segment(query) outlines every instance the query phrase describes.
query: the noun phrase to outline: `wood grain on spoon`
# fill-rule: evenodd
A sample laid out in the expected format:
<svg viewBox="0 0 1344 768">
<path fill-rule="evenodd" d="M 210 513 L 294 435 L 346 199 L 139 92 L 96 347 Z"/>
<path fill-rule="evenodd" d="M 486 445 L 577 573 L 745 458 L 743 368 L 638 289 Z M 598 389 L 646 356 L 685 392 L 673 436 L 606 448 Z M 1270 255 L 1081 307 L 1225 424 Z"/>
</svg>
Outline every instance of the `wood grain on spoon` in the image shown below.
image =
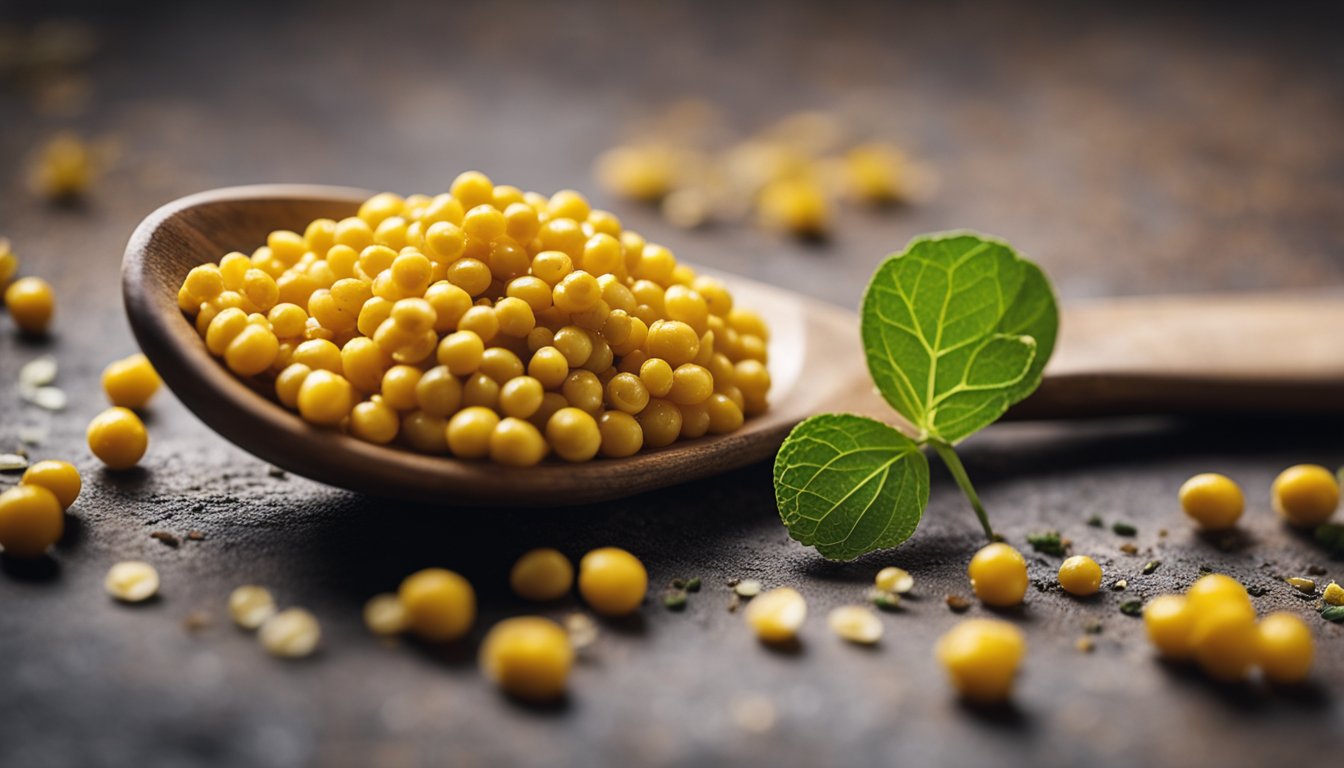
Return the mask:
<svg viewBox="0 0 1344 768">
<path fill-rule="evenodd" d="M 350 188 L 296 185 L 267 185 L 214 190 L 174 201 L 148 216 L 131 237 L 123 264 L 123 290 L 128 317 L 140 345 L 174 393 L 210 427 L 252 454 L 297 474 L 356 491 L 442 504 L 496 504 L 554 506 L 625 496 L 740 467 L 770 457 L 793 425 L 813 413 L 840 409 L 894 421 L 896 417 L 874 392 L 864 361 L 855 313 L 764 284 L 723 274 L 737 302 L 760 312 L 770 325 L 771 409 L 730 435 L 699 438 L 624 459 L 600 459 L 576 465 L 549 462 L 523 469 L 421 454 L 367 443 L 333 430 L 311 426 L 276 403 L 266 390 L 238 379 L 210 355 L 176 303 L 176 292 L 189 269 L 233 250 L 252 252 L 275 228 L 301 231 L 312 218 L 352 216 L 368 191 Z M 1344 301 L 1265 296 L 1117 300 L 1067 308 L 1060 343 L 1039 392 L 1013 410 L 1015 416 L 1039 418 L 1231 408 L 1344 411 L 1344 345 L 1331 343 L 1332 329 L 1344 327 Z"/>
</svg>

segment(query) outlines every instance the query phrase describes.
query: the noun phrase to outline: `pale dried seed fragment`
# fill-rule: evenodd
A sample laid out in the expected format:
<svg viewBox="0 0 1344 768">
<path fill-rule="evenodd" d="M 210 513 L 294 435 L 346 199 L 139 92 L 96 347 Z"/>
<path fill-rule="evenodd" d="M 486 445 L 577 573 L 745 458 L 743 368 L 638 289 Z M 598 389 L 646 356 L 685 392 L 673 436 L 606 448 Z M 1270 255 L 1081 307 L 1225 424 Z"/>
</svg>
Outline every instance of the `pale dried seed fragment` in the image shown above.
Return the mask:
<svg viewBox="0 0 1344 768">
<path fill-rule="evenodd" d="M 23 389 L 35 389 L 49 385 L 55 380 L 58 370 L 57 360 L 50 356 L 41 356 L 24 365 L 20 370 L 18 378 L 19 386 Z"/>
<path fill-rule="evenodd" d="M 760 582 L 756 580 L 744 580 L 737 583 L 734 587 L 734 591 L 739 597 L 746 598 L 752 598 L 760 594 L 762 590 L 762 586 Z"/>
<path fill-rule="evenodd" d="M 104 581 L 105 590 L 113 597 L 124 602 L 141 602 L 152 597 L 157 593 L 160 583 L 159 576 L 152 565 L 139 561 L 126 561 L 115 564 L 108 572 Z"/>
<path fill-rule="evenodd" d="M 566 617 L 564 625 L 569 637 L 571 645 L 577 650 L 591 645 L 598 639 L 598 629 L 596 624 L 587 614 L 579 613 L 573 613 Z"/>
<path fill-rule="evenodd" d="M 873 644 L 879 641 L 883 634 L 883 625 L 876 615 L 866 608 L 859 606 L 843 606 L 832 610 L 828 616 L 828 625 L 833 632 L 843 639 L 857 644 Z"/>
<path fill-rule="evenodd" d="M 806 601 L 800 593 L 790 587 L 782 587 L 765 592 L 750 602 L 745 611 L 745 619 L 755 632 L 760 640 L 771 643 L 779 643 L 791 641 L 806 619 L 807 612 Z"/>
<path fill-rule="evenodd" d="M 233 590 L 228 599 L 230 616 L 237 625 L 245 629 L 253 630 L 261 626 L 276 613 L 276 605 L 272 594 L 264 587 L 253 585 L 244 585 Z"/>
<path fill-rule="evenodd" d="M 263 647 L 272 655 L 288 658 L 298 658 L 310 655 L 316 650 L 321 636 L 319 623 L 313 614 L 303 608 L 289 608 L 270 617 L 260 628 L 258 636 Z"/>
<path fill-rule="evenodd" d="M 914 586 L 913 576 L 903 569 L 895 567 L 887 567 L 880 570 L 875 577 L 875 585 L 881 590 L 898 594 L 908 593 Z"/>
<path fill-rule="evenodd" d="M 65 409 L 68 403 L 68 397 L 64 391 L 56 387 L 50 386 L 44 386 L 24 392 L 24 396 L 27 401 L 41 408 L 51 411 L 60 411 Z"/>
<path fill-rule="evenodd" d="M 1325 603 L 1329 605 L 1336 606 L 1344 605 L 1344 588 L 1332 581 L 1325 589 L 1322 596 Z"/>
<path fill-rule="evenodd" d="M 404 605 L 396 594 L 385 593 L 376 595 L 365 604 L 363 615 L 366 626 L 376 635 L 385 636 L 393 636 L 403 633 L 409 626 L 409 617 Z"/>
<path fill-rule="evenodd" d="M 27 468 L 29 464 L 28 459 L 23 455 L 11 453 L 0 454 L 0 471 L 11 472 L 23 470 Z"/>
<path fill-rule="evenodd" d="M 1315 581 L 1311 579 L 1300 577 L 1287 577 L 1286 582 L 1301 592 L 1308 594 L 1314 593 L 1316 586 Z"/>
</svg>

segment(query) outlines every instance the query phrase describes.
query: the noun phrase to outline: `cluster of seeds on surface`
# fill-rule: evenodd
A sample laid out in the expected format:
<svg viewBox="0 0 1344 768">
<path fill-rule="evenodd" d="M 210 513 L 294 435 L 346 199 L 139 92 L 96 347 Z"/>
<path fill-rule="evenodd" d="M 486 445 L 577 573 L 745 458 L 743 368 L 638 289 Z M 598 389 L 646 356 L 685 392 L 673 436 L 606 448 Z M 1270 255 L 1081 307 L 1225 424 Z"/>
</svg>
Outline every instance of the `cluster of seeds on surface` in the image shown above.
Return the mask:
<svg viewBox="0 0 1344 768">
<path fill-rule="evenodd" d="M 302 608 L 290 608 L 280 611 L 271 592 L 263 587 L 255 585 L 243 585 L 233 590 L 228 599 L 228 611 L 235 624 L 241 628 L 251 631 L 256 629 L 259 642 L 268 653 L 281 658 L 301 658 L 309 656 L 317 650 L 321 640 L 321 630 L 319 622 L 311 612 Z"/>
<path fill-rule="evenodd" d="M 208 349 L 239 376 L 272 379 L 277 399 L 311 423 L 343 428 L 356 437 L 376 444 L 399 442 L 417 451 L 524 466 L 535 464 L 550 452 L 567 461 L 626 456 L 685 438 L 727 433 L 766 409 L 770 378 L 766 365 L 768 330 L 758 314 L 735 305 L 723 283 L 680 264 L 669 250 L 622 228 L 618 219 L 569 190 L 548 197 L 493 183 L 481 173 L 467 172 L 453 181 L 450 194 L 402 197 L 387 192 L 371 197 L 350 219 L 313 221 L 303 233 L 276 231 L 250 256 L 236 252 L 190 270 L 179 292 L 179 305 L 194 321 Z"/>
</svg>

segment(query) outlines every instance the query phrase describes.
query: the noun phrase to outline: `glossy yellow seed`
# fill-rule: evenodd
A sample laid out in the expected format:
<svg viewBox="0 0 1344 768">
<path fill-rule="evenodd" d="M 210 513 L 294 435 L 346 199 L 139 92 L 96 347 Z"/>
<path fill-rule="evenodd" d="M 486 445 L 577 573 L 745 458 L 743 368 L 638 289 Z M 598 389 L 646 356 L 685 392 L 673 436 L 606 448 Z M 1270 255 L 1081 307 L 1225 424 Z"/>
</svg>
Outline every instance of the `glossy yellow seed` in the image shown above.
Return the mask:
<svg viewBox="0 0 1344 768">
<path fill-rule="evenodd" d="M 580 368 L 587 362 L 593 351 L 593 345 L 592 338 L 587 330 L 576 326 L 565 326 L 556 331 L 553 340 L 553 346 L 563 354 L 570 368 Z"/>
<path fill-rule="evenodd" d="M 1310 630 L 1296 615 L 1277 611 L 1263 618 L 1257 628 L 1258 662 L 1266 679 L 1278 684 L 1291 684 L 1300 682 L 1308 676 L 1314 659 L 1314 643 Z"/>
<path fill-rule="evenodd" d="M 998 607 L 1009 607 L 1021 603 L 1028 585 L 1027 566 L 1025 559 L 1017 551 L 1007 544 L 997 542 L 985 546 L 974 555 L 967 569 L 973 590 L 978 598 L 987 605 Z"/>
<path fill-rule="evenodd" d="M 391 358 L 375 341 L 367 337 L 357 336 L 346 343 L 341 350 L 341 371 L 345 378 L 357 389 L 362 392 L 370 393 L 379 391 L 383 377 L 391 365 Z"/>
<path fill-rule="evenodd" d="M 682 414 L 676 405 L 666 400 L 654 398 L 650 400 L 644 410 L 636 417 L 643 433 L 644 445 L 655 448 L 664 447 L 673 443 L 680 435 L 682 424 Z"/>
<path fill-rule="evenodd" d="M 420 410 L 432 416 L 445 418 L 456 412 L 461 404 L 463 391 L 461 382 L 444 366 L 437 366 L 425 372 L 416 384 L 416 401 Z"/>
<path fill-rule="evenodd" d="M 649 402 L 650 394 L 647 388 L 639 377 L 630 373 L 621 373 L 614 376 L 606 385 L 606 400 L 616 409 L 628 414 L 636 414 L 643 410 Z"/>
<path fill-rule="evenodd" d="M 46 281 L 36 277 L 25 277 L 14 281 L 4 290 L 4 301 L 5 307 L 15 324 L 22 332 L 32 335 L 40 335 L 46 333 L 54 311 L 54 296 L 51 287 Z"/>
<path fill-rule="evenodd" d="M 482 642 L 480 664 L 484 674 L 510 696 L 533 702 L 553 700 L 564 694 L 574 655 L 569 636 L 561 626 L 548 619 L 540 617 L 514 617 L 500 622 L 491 628 Z"/>
<path fill-rule="evenodd" d="M 1220 681 L 1231 682 L 1243 680 L 1258 658 L 1258 633 L 1254 614 L 1245 612 L 1238 604 L 1219 605 L 1197 613 L 1191 635 L 1191 645 L 1195 659 L 1208 676 Z"/>
<path fill-rule="evenodd" d="M 418 403 L 416 395 L 416 388 L 423 373 L 419 368 L 407 365 L 394 365 L 384 373 L 381 384 L 380 393 L 385 403 L 395 410 L 403 412 L 415 409 Z"/>
<path fill-rule="evenodd" d="M 1243 492 L 1235 482 L 1223 475 L 1214 473 L 1203 473 L 1190 478 L 1180 488 L 1179 499 L 1185 513 L 1206 530 L 1216 531 L 1227 530 L 1234 526 L 1242 514 L 1244 506 Z"/>
<path fill-rule="evenodd" d="M 1058 580 L 1061 587 L 1070 594 L 1081 597 L 1093 595 L 1099 590 L 1102 578 L 1102 571 L 1100 566 L 1090 557 L 1079 555 L 1067 558 L 1061 565 L 1058 572 Z"/>
<path fill-rule="evenodd" d="M 719 393 L 714 393 L 706 400 L 705 407 L 709 417 L 709 431 L 713 434 L 726 434 L 734 431 L 741 427 L 744 421 L 744 416 L 740 407 L 726 395 Z"/>
<path fill-rule="evenodd" d="M 1153 646 L 1165 657 L 1175 660 L 1185 660 L 1190 658 L 1193 652 L 1192 645 L 1192 635 L 1196 618 L 1196 614 L 1187 597 L 1178 595 L 1161 595 L 1146 603 L 1143 609 L 1143 616 L 1148 637 Z"/>
<path fill-rule="evenodd" d="M 355 406 L 350 415 L 350 432 L 360 439 L 380 445 L 389 443 L 397 436 L 400 426 L 400 420 L 396 410 L 387 405 L 379 395 L 372 399 L 362 402 Z"/>
<path fill-rule="evenodd" d="M 259 374 L 269 369 L 274 362 L 279 352 L 279 340 L 269 328 L 249 323 L 227 346 L 224 356 L 225 362 L 234 373 L 245 377 Z"/>
<path fill-rule="evenodd" d="M 552 299 L 554 306 L 566 312 L 577 313 L 593 308 L 601 299 L 602 291 L 595 277 L 586 271 L 579 270 L 570 273 L 560 280 L 553 290 Z"/>
<path fill-rule="evenodd" d="M 545 440 L 538 429 L 530 423 L 518 418 L 506 417 L 497 424 L 491 434 L 489 444 L 489 455 L 494 462 L 510 466 L 523 467 L 535 465 L 545 456 L 548 448 Z"/>
<path fill-rule="evenodd" d="M 781 587 L 766 592 L 752 598 L 745 611 L 745 620 L 761 641 L 768 643 L 784 643 L 793 640 L 805 621 L 807 614 L 806 601 L 798 591 L 789 587 Z"/>
<path fill-rule="evenodd" d="M 501 418 L 492 410 L 484 407 L 476 406 L 465 408 L 455 414 L 448 422 L 446 429 L 447 444 L 452 453 L 459 458 L 476 459 L 484 458 L 490 454 L 490 439 Z"/>
<path fill-rule="evenodd" d="M 602 384 L 595 374 L 587 370 L 580 370 L 571 372 L 562 385 L 561 392 L 569 404 L 594 416 L 600 412 L 603 403 L 604 389 Z"/>
<path fill-rule="evenodd" d="M 277 607 L 273 596 L 270 591 L 263 587 L 255 585 L 244 585 L 236 588 L 230 593 L 228 600 L 228 608 L 230 616 L 236 625 L 245 629 L 254 630 L 260 627 L 277 612 Z"/>
<path fill-rule="evenodd" d="M 1285 470 L 1277 477 L 1272 486 L 1273 507 L 1282 518 L 1294 526 L 1313 527 L 1327 522 L 1334 513 L 1339 504 L 1340 494 L 1339 482 L 1334 473 L 1319 465 L 1296 465 Z"/>
<path fill-rule="evenodd" d="M 376 595 L 368 600 L 363 609 L 363 616 L 366 626 L 373 634 L 384 637 L 396 636 L 408 630 L 410 625 L 410 617 L 402 601 L 396 594 L 385 593 Z"/>
<path fill-rule="evenodd" d="M 148 435 L 143 423 L 132 410 L 115 406 L 102 412 L 91 421 L 86 436 L 91 452 L 111 470 L 124 470 L 135 466 L 144 455 L 148 446 Z"/>
<path fill-rule="evenodd" d="M 601 434 L 596 421 L 591 414 L 574 406 L 561 409 L 551 416 L 546 425 L 546 438 L 554 452 L 563 459 L 573 462 L 588 461 L 596 455 L 601 445 Z"/>
<path fill-rule="evenodd" d="M 30 465 L 25 471 L 20 481 L 22 485 L 39 486 L 45 488 L 55 495 L 62 510 L 68 509 L 76 500 L 82 489 L 82 481 L 76 468 L 68 462 L 56 460 L 43 460 Z"/>
<path fill-rule="evenodd" d="M 606 458 L 621 458 L 631 456 L 638 452 L 643 445 L 643 431 L 638 421 L 632 415 L 619 411 L 605 411 L 598 418 L 598 425 L 601 436 L 600 453 Z"/>
<path fill-rule="evenodd" d="M 325 370 L 315 370 L 305 378 L 299 390 L 297 402 L 300 415 L 306 420 L 315 424 L 330 425 L 337 425 L 348 416 L 356 403 L 356 396 L 353 388 L 344 377 Z"/>
<path fill-rule="evenodd" d="M 976 703 L 989 704 L 1005 701 L 1010 697 L 1017 670 L 1026 652 L 1025 638 L 1018 628 L 1004 621 L 991 619 L 968 619 L 960 623 L 940 638 L 936 647 L 936 657 L 945 669 L 953 686 L 963 698 Z"/>
<path fill-rule="evenodd" d="M 1198 616 L 1218 608 L 1229 606 L 1237 607 L 1244 613 L 1253 618 L 1255 613 L 1250 597 L 1245 588 L 1233 578 L 1222 574 L 1209 574 L 1197 580 L 1187 591 L 1186 595 L 1192 610 Z"/>
<path fill-rule="evenodd" d="M 1328 605 L 1337 606 L 1344 605 L 1344 588 L 1332 581 L 1323 591 L 1322 596 L 1324 603 Z"/>
<path fill-rule="evenodd" d="M 625 550 L 613 547 L 605 547 L 590 551 L 580 560 L 578 582 L 580 594 L 592 609 L 598 613 L 609 616 L 618 616 L 630 614 L 639 608 L 647 591 L 648 577 L 643 564 L 633 555 Z"/>
<path fill-rule="evenodd" d="M 303 382 L 312 371 L 309 366 L 299 363 L 291 363 L 282 370 L 276 379 L 275 388 L 277 398 L 284 406 L 293 410 L 297 410 L 298 404 L 298 394 Z"/>
<path fill-rule="evenodd" d="M 574 582 L 574 568 L 568 559 L 558 550 L 551 548 L 538 548 L 530 551 L 521 556 L 511 569 L 510 576 L 510 586 L 517 595 L 525 599 L 540 602 L 555 600 L 568 594 Z"/>
<path fill-rule="evenodd" d="M 869 608 L 862 606 L 842 606 L 832 610 L 828 616 L 828 627 L 838 636 L 847 641 L 863 645 L 871 645 L 879 642 L 883 634 L 883 626 L 879 618 Z"/>
<path fill-rule="evenodd" d="M 537 350 L 528 364 L 528 374 L 540 382 L 545 389 L 556 389 L 562 385 L 570 373 L 569 361 L 560 350 L 552 346 L 546 346 Z"/>
<path fill-rule="evenodd" d="M 691 326 L 681 321 L 657 321 L 649 327 L 644 349 L 651 358 L 660 358 L 666 361 L 668 365 L 674 368 L 693 361 L 699 352 L 700 336 Z"/>
<path fill-rule="evenodd" d="M 156 595 L 160 585 L 159 575 L 152 565 L 139 561 L 126 561 L 112 565 L 104 579 L 105 592 L 120 601 L 132 603 L 142 602 Z"/>
<path fill-rule="evenodd" d="M 476 610 L 476 597 L 471 584 L 459 574 L 442 568 L 429 568 L 414 573 L 402 582 L 397 593 L 407 613 L 409 628 L 422 638 L 432 641 L 448 641 L 463 636 L 473 626 Z"/>
<path fill-rule="evenodd" d="M 258 640 L 266 651 L 275 656 L 285 658 L 300 658 L 308 656 L 315 652 L 320 642 L 321 637 L 320 624 L 312 612 L 299 608 L 290 608 L 273 615 L 262 624 L 258 633 Z"/>
<path fill-rule="evenodd" d="M 0 545 L 6 555 L 13 558 L 28 559 L 40 557 L 63 536 L 64 518 L 62 506 L 56 494 L 47 488 L 37 484 L 23 484 L 0 493 Z"/>
<path fill-rule="evenodd" d="M 450 187 L 451 196 L 459 201 L 464 209 L 470 209 L 476 206 L 491 203 L 493 199 L 494 183 L 484 174 L 477 171 L 468 171 L 460 174 L 455 178 Z"/>
<path fill-rule="evenodd" d="M 517 377 L 524 375 L 525 369 L 521 359 L 514 353 L 508 349 L 501 347 L 492 347 L 484 351 L 479 371 L 501 385 Z"/>
<path fill-rule="evenodd" d="M 639 377 L 652 397 L 662 398 L 667 396 L 672 387 L 674 380 L 674 372 L 670 364 L 665 360 L 658 358 L 651 358 L 642 363 L 639 368 Z"/>
<path fill-rule="evenodd" d="M 483 373 L 479 372 L 468 377 L 464 383 L 462 402 L 463 406 L 482 406 L 493 409 L 497 408 L 500 389 L 500 385 L 492 378 Z"/>
<path fill-rule="evenodd" d="M 287 303 L 280 303 L 273 306 L 266 316 L 274 332 L 280 339 L 291 339 L 299 337 L 303 334 L 308 318 L 307 313 L 298 305 Z"/>
<path fill-rule="evenodd" d="M 499 331 L 499 320 L 492 307 L 480 306 L 473 306 L 465 312 L 459 320 L 458 325 L 459 330 L 475 333 L 485 344 L 493 340 Z"/>
<path fill-rule="evenodd" d="M 540 381 L 530 376 L 517 376 L 508 380 L 500 389 L 499 406 L 504 415 L 522 419 L 526 419 L 533 415 L 541 406 L 545 389 Z"/>
<path fill-rule="evenodd" d="M 692 362 L 678 366 L 673 372 L 673 380 L 666 396 L 670 401 L 679 405 L 694 405 L 705 402 L 713 392 L 714 383 L 711 375 L 707 369 Z"/>
<path fill-rule="evenodd" d="M 447 419 L 429 414 L 416 409 L 403 417 L 400 432 L 407 444 L 418 451 L 426 453 L 442 453 L 447 451 L 448 447 L 446 435 Z"/>
<path fill-rule="evenodd" d="M 300 344 L 295 348 L 291 362 L 305 365 L 314 370 L 321 370 L 336 374 L 340 373 L 343 369 L 343 364 L 340 347 L 325 339 L 310 339 Z"/>
</svg>

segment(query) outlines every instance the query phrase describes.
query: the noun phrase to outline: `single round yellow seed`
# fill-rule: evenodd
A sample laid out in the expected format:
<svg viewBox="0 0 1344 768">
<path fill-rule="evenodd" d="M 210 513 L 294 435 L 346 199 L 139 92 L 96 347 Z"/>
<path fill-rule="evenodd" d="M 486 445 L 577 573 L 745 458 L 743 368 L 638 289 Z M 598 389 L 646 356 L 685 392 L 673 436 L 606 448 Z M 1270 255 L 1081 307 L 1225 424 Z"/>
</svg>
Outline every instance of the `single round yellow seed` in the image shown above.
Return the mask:
<svg viewBox="0 0 1344 768">
<path fill-rule="evenodd" d="M 37 277 L 24 277 L 10 283 L 4 292 L 4 304 L 14 323 L 23 332 L 30 335 L 43 335 L 47 330 L 53 314 L 55 305 L 53 292 L 49 283 Z"/>
<path fill-rule="evenodd" d="M 1148 637 L 1153 646 L 1165 657 L 1175 660 L 1185 660 L 1190 658 L 1193 652 L 1191 641 L 1196 615 L 1187 597 L 1179 595 L 1161 595 L 1146 603 L 1143 609 L 1143 616 Z"/>
<path fill-rule="evenodd" d="M 995 607 L 1009 607 L 1021 603 L 1028 585 L 1027 566 L 1025 559 L 1017 551 L 1007 544 L 997 542 L 985 546 L 974 555 L 967 569 L 973 590 L 979 599 L 986 604 Z"/>
<path fill-rule="evenodd" d="M 828 626 L 835 634 L 843 639 L 857 644 L 870 645 L 879 642 L 883 634 L 883 626 L 880 620 L 869 608 L 862 606 L 842 606 L 832 610 L 828 616 Z"/>
<path fill-rule="evenodd" d="M 20 559 L 30 559 L 42 556 L 63 535 L 64 517 L 61 502 L 53 491 L 38 484 L 21 484 L 0 494 L 0 545 L 7 556 Z"/>
<path fill-rule="evenodd" d="M 613 547 L 605 547 L 590 551 L 580 560 L 578 581 L 579 591 L 583 598 L 595 612 L 608 616 L 618 616 L 630 614 L 639 608 L 647 591 L 648 576 L 644 566 L 635 556 L 625 550 Z"/>
<path fill-rule="evenodd" d="M 1258 658 L 1258 635 L 1254 612 L 1249 613 L 1236 604 L 1219 605 L 1197 613 L 1191 635 L 1191 645 L 1195 659 L 1208 676 L 1220 681 L 1231 682 L 1243 680 Z"/>
<path fill-rule="evenodd" d="M 638 452 L 643 444 L 643 433 L 639 423 L 634 416 L 620 411 L 605 411 L 598 418 L 598 424 L 601 435 L 600 454 L 607 458 L 621 458 L 631 456 Z"/>
<path fill-rule="evenodd" d="M 1179 499 L 1185 513 L 1206 530 L 1219 531 L 1232 528 L 1241 516 L 1244 508 L 1243 493 L 1236 483 L 1225 476 L 1215 473 L 1203 473 L 1190 478 L 1180 488 Z"/>
<path fill-rule="evenodd" d="M 890 566 L 882 569 L 876 574 L 874 582 L 877 589 L 898 594 L 904 594 L 910 592 L 914 585 L 914 577 L 905 570 L 894 566 Z"/>
<path fill-rule="evenodd" d="M 497 424 L 491 434 L 489 444 L 489 455 L 494 462 L 510 466 L 523 467 L 535 465 L 546 455 L 548 446 L 540 431 L 533 424 L 518 418 L 506 417 Z"/>
<path fill-rule="evenodd" d="M 356 402 L 354 389 L 344 377 L 326 370 L 314 370 L 304 380 L 299 390 L 297 402 L 300 415 L 306 420 L 316 424 L 337 425 L 349 415 Z"/>
<path fill-rule="evenodd" d="M 148 446 L 148 435 L 143 423 L 133 411 L 120 407 L 113 407 L 102 412 L 91 421 L 86 436 L 91 452 L 111 470 L 124 470 L 135 466 L 145 454 Z"/>
<path fill-rule="evenodd" d="M 39 486 L 45 488 L 54 494 L 63 510 L 68 509 L 78 497 L 82 488 L 82 481 L 76 468 L 68 462 L 56 460 L 43 460 L 30 465 L 25 471 L 20 481 L 22 485 Z"/>
<path fill-rule="evenodd" d="M 806 619 L 807 613 L 806 601 L 798 591 L 789 587 L 780 587 L 752 597 L 745 611 L 745 620 L 763 643 L 785 643 L 793 640 Z"/>
<path fill-rule="evenodd" d="M 680 411 L 676 405 L 666 400 L 654 398 L 648 404 L 636 417 L 643 434 L 643 443 L 649 447 L 658 448 L 672 444 L 680 435 L 683 419 Z"/>
<path fill-rule="evenodd" d="M 1234 606 L 1254 619 L 1255 611 L 1249 595 L 1243 585 L 1231 577 L 1221 574 L 1209 574 L 1198 579 L 1187 591 L 1186 596 L 1195 615 L 1198 616 L 1221 607 Z"/>
<path fill-rule="evenodd" d="M 1339 482 L 1334 473 L 1318 465 L 1297 465 L 1284 470 L 1275 480 L 1272 487 L 1273 508 L 1282 518 L 1294 526 L 1305 527 L 1315 527 L 1328 521 L 1339 505 L 1340 493 Z"/>
<path fill-rule="evenodd" d="M 1298 616 L 1282 612 L 1275 612 L 1260 620 L 1257 631 L 1258 662 L 1265 677 L 1271 682 L 1281 684 L 1291 684 L 1300 682 L 1308 676 L 1314 657 L 1314 642 L 1310 631 Z"/>
<path fill-rule="evenodd" d="M 645 344 L 645 348 L 650 357 L 663 359 L 673 368 L 693 361 L 699 352 L 700 336 L 691 326 L 683 322 L 662 320 L 650 325 Z"/>
<path fill-rule="evenodd" d="M 104 586 L 107 593 L 121 602 L 137 603 L 150 599 L 158 592 L 160 581 L 158 573 L 152 565 L 139 561 L 127 561 L 114 564 L 105 577 Z"/>
<path fill-rule="evenodd" d="M 259 325 L 249 324 L 230 342 L 225 351 L 224 358 L 229 368 L 235 373 L 241 376 L 253 376 L 268 370 L 274 362 L 279 352 L 279 341 L 272 331 Z"/>
<path fill-rule="evenodd" d="M 601 445 L 601 435 L 596 421 L 590 413 L 575 407 L 567 407 L 561 409 L 551 416 L 546 425 L 546 439 L 556 454 L 567 461 L 580 462 L 589 460 L 596 455 Z"/>
<path fill-rule="evenodd" d="M 536 378 L 520 375 L 508 380 L 500 389 L 499 400 L 500 411 L 506 416 L 525 419 L 533 415 L 541 406 L 544 394 L 543 384 Z"/>
<path fill-rule="evenodd" d="M 509 695 L 528 701 L 548 701 L 563 695 L 574 656 L 569 636 L 561 626 L 548 619 L 540 617 L 514 617 L 502 621 L 492 627 L 482 642 L 480 664 L 485 675 Z"/>
<path fill-rule="evenodd" d="M 569 593 L 574 581 L 574 569 L 567 557 L 554 548 L 540 548 L 529 551 L 519 558 L 511 570 L 509 579 L 511 587 L 516 594 L 524 599 L 541 602 L 559 599 Z"/>
<path fill-rule="evenodd" d="M 254 630 L 260 627 L 278 611 L 272 592 L 263 587 L 255 585 L 244 585 L 236 588 L 230 593 L 228 600 L 228 608 L 230 616 L 236 625 L 245 629 Z"/>
<path fill-rule="evenodd" d="M 400 420 L 397 412 L 385 403 L 381 396 L 376 396 L 370 400 L 362 402 L 355 406 L 350 415 L 350 432 L 360 439 L 380 445 L 390 443 L 398 434 L 400 427 Z"/>
<path fill-rule="evenodd" d="M 408 576 L 401 584 L 397 593 L 407 613 L 409 628 L 424 639 L 432 641 L 448 641 L 464 636 L 474 622 L 476 610 L 476 598 L 471 584 L 459 574 L 443 568 L 428 568 Z"/>
<path fill-rule="evenodd" d="M 1102 571 L 1099 565 L 1090 557 L 1079 555 L 1067 558 L 1061 565 L 1058 572 L 1058 581 L 1063 589 L 1073 595 L 1081 597 L 1095 594 L 1100 588 L 1102 577 Z"/>
<path fill-rule="evenodd" d="M 401 600 L 396 594 L 385 593 L 374 596 L 367 601 L 363 610 L 363 616 L 366 626 L 373 634 L 385 637 L 389 637 L 401 634 L 410 628 L 410 616 Z"/>
<path fill-rule="evenodd" d="M 102 386 L 111 405 L 135 409 L 144 408 L 161 385 L 161 380 L 144 354 L 136 354 L 109 364 L 104 370 L 102 376 Z"/>
<path fill-rule="evenodd" d="M 490 408 L 474 406 L 465 408 L 453 415 L 446 427 L 446 436 L 449 449 L 458 458 L 475 459 L 485 458 L 489 455 L 491 437 L 501 418 Z"/>
<path fill-rule="evenodd" d="M 268 653 L 283 658 L 301 658 L 311 655 L 318 647 L 321 637 L 320 624 L 312 613 L 301 608 L 290 608 L 273 615 L 262 624 L 258 633 L 259 642 Z"/>
<path fill-rule="evenodd" d="M 967 700 L 983 704 L 1002 702 L 1010 697 L 1017 669 L 1026 652 L 1026 643 L 1022 633 L 1018 628 L 1004 621 L 991 619 L 967 619 L 939 638 L 936 648 L 936 656 L 947 672 L 954 688 Z"/>
</svg>

